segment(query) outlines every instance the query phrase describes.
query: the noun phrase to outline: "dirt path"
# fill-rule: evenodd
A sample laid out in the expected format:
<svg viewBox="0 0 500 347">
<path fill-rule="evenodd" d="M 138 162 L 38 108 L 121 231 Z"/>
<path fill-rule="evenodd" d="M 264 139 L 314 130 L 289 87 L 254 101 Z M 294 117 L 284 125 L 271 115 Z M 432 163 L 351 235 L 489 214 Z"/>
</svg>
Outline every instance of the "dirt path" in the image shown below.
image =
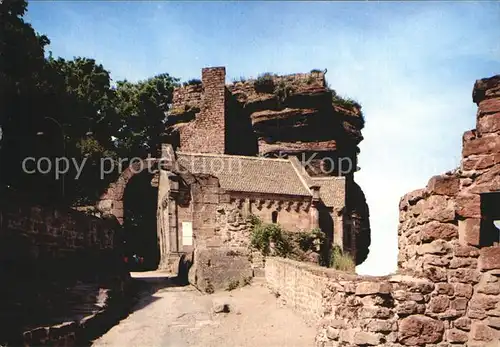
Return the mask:
<svg viewBox="0 0 500 347">
<path fill-rule="evenodd" d="M 154 294 L 148 293 L 143 294 L 133 313 L 94 342 L 93 346 L 100 347 L 106 346 L 175 347 L 252 347 L 256 346 L 277 347 L 301 347 L 314 346 L 315 329 L 306 325 L 303 320 L 289 309 L 278 305 L 276 299 L 263 285 L 258 283 L 232 291 L 207 295 L 201 294 L 191 286 L 177 287 L 165 278 L 153 278 L 154 274 L 142 274 L 142 280 L 153 284 L 158 289 Z M 222 301 L 230 305 L 231 312 L 214 314 L 212 310 L 214 300 L 218 302 Z"/>
</svg>

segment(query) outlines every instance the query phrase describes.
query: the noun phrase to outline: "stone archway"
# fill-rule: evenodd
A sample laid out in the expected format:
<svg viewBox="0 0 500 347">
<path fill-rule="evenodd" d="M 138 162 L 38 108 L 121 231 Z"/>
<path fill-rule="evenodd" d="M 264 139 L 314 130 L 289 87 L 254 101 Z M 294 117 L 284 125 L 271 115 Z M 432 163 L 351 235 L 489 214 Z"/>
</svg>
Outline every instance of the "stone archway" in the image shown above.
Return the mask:
<svg viewBox="0 0 500 347">
<path fill-rule="evenodd" d="M 125 190 L 130 181 L 137 175 L 141 174 L 146 170 L 154 176 L 153 180 L 158 187 L 156 219 L 156 232 L 160 255 L 159 268 L 163 267 L 168 258 L 170 251 L 168 244 L 169 231 L 168 215 L 169 215 L 168 202 L 176 199 L 175 195 L 176 187 L 171 187 L 171 176 L 177 176 L 188 188 L 197 181 L 196 177 L 176 160 L 175 153 L 170 145 L 164 144 L 162 150 L 162 158 L 149 158 L 134 162 L 122 172 L 116 181 L 110 184 L 104 194 L 102 194 L 96 208 L 103 214 L 115 216 L 120 225 L 124 225 L 124 200 Z"/>
<path fill-rule="evenodd" d="M 159 159 L 151 158 L 134 162 L 130 165 L 122 172 L 117 180 L 109 185 L 103 196 L 102 194 L 96 208 L 103 214 L 110 214 L 115 216 L 120 224 L 123 225 L 124 217 L 124 206 L 123 199 L 126 187 L 128 183 L 134 176 L 147 170 L 153 174 L 158 173 L 158 165 Z"/>
</svg>

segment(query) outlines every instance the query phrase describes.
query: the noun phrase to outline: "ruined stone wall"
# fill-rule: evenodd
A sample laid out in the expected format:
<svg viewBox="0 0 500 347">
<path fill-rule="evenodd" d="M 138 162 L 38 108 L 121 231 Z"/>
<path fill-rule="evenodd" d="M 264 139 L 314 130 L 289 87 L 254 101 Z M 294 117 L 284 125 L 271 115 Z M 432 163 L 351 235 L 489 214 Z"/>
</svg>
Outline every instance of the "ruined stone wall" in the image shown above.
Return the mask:
<svg viewBox="0 0 500 347">
<path fill-rule="evenodd" d="M 443 175 L 432 177 L 425 188 L 411 192 L 402 198 L 400 204 L 399 248 L 398 267 L 404 271 L 411 271 L 420 276 L 428 278 L 441 288 L 447 288 L 439 299 L 445 325 L 445 335 L 459 343 L 481 346 L 493 340 L 500 340 L 500 246 L 482 243 L 484 236 L 481 232 L 481 200 L 480 193 L 491 192 L 500 190 L 500 166 L 497 160 L 500 154 L 500 75 L 492 78 L 477 81 L 474 87 L 473 100 L 478 104 L 477 121 L 477 129 L 466 132 L 463 137 L 462 162 L 459 168 Z"/>
<path fill-rule="evenodd" d="M 115 288 L 116 283 L 124 283 L 129 277 L 121 256 L 121 228 L 115 217 L 100 218 L 68 208 L 49 206 L 41 206 L 30 202 L 27 198 L 13 194 L 0 198 L 0 275 L 4 284 L 0 289 L 0 344 L 22 345 L 20 339 L 24 331 L 30 327 L 43 326 L 49 322 L 56 323 L 58 317 L 71 317 L 76 314 L 74 310 L 76 304 L 68 291 L 77 283 L 95 283 Z M 39 328 L 38 335 L 28 336 L 31 341 L 25 342 L 25 346 L 42 345 L 37 336 L 49 329 Z M 51 341 L 60 337 L 56 326 L 51 331 Z"/>
<path fill-rule="evenodd" d="M 126 187 L 129 182 L 135 175 L 148 173 L 156 171 L 158 159 L 144 159 L 146 160 L 136 161 L 127 167 L 120 175 L 116 181 L 110 184 L 106 190 L 100 197 L 96 205 L 96 207 L 101 213 L 115 216 L 119 223 L 123 225 L 124 219 L 124 202 L 123 200 Z M 152 183 L 157 180 L 152 174 Z"/>
<path fill-rule="evenodd" d="M 191 253 L 195 248 L 218 247 L 222 246 L 222 238 L 216 227 L 216 211 L 225 197 L 224 192 L 220 189 L 218 179 L 209 175 L 196 175 L 195 181 L 188 186 L 180 186 L 174 191 L 169 192 L 170 196 L 162 198 L 169 201 L 162 205 L 160 213 L 163 215 L 164 224 L 162 227 L 169 231 L 166 237 L 167 252 L 182 253 Z M 185 233 L 184 227 L 190 227 L 192 232 L 191 237 Z"/>
<path fill-rule="evenodd" d="M 500 76 L 476 81 L 473 95 L 474 101 L 478 104 L 477 129 L 465 133 L 463 140 L 463 158 L 459 169 L 431 178 L 426 188 L 409 193 L 401 199 L 400 208 L 398 274 L 382 277 L 351 276 L 326 269 L 277 258 L 266 258 L 265 272 L 268 285 L 296 310 L 318 326 L 317 346 L 497 346 L 500 339 L 500 244 L 484 244 L 484 233 L 481 229 L 481 202 L 480 193 L 500 191 L 500 163 L 496 160 L 500 154 Z"/>
<path fill-rule="evenodd" d="M 173 93 L 172 106 L 174 113 L 178 113 L 183 111 L 187 108 L 192 108 L 201 109 L 202 101 L 202 94 L 203 90 L 201 82 L 200 84 L 191 85 L 175 88 Z"/>
<path fill-rule="evenodd" d="M 272 217 L 273 212 L 277 212 L 277 223 L 284 227 L 287 231 L 309 231 L 312 227 L 312 217 L 311 212 L 312 206 L 310 197 L 300 197 L 280 195 L 255 193 L 251 194 L 245 194 L 230 192 L 230 203 L 239 208 L 245 216 L 252 214 L 260 218 L 265 223 L 273 223 Z"/>
<path fill-rule="evenodd" d="M 252 202 L 251 207 L 251 212 L 260 218 L 264 223 L 272 223 L 272 216 L 273 212 L 277 211 L 277 223 L 281 225 L 285 230 L 293 232 L 306 231 L 310 231 L 315 226 L 312 220 L 311 209 L 313 208 L 311 205 L 311 201 L 296 199 L 298 200 L 281 201 L 278 203 L 270 199 L 270 204 L 262 204 L 258 202 Z"/>
<path fill-rule="evenodd" d="M 99 258 L 112 253 L 115 246 L 120 244 L 119 235 L 117 240 L 116 234 L 121 229 L 115 217 L 100 218 L 68 208 L 35 205 L 21 198 L 9 197 L 9 199 L 0 201 L 0 242 L 1 248 L 0 257 L 3 271 L 14 271 L 13 275 L 24 268 L 30 274 L 35 275 L 38 271 L 59 276 L 72 275 L 78 276 L 78 269 L 88 274 L 93 270 L 97 273 L 99 269 L 91 269 L 99 262 Z M 104 269 L 106 265 L 99 268 Z"/>
<path fill-rule="evenodd" d="M 198 176 L 198 181 L 191 185 L 191 198 L 188 204 L 178 204 L 177 209 L 177 224 L 179 228 L 178 241 L 180 245 L 180 251 L 185 253 L 194 252 L 193 259 L 194 263 L 193 268 L 190 272 L 190 282 L 197 286 L 200 290 L 209 292 L 226 289 L 237 284 L 242 285 L 253 276 L 263 276 L 264 259 L 260 252 L 252 251 L 250 247 L 252 225 L 247 218 L 251 213 L 260 216 L 265 223 L 272 223 L 272 212 L 279 210 L 278 221 L 286 230 L 295 231 L 309 231 L 311 227 L 311 203 L 301 198 L 287 200 L 285 196 L 263 195 L 255 194 L 250 196 L 239 193 L 225 191 L 220 189 L 217 179 L 210 176 L 204 177 Z M 192 222 L 194 238 L 193 246 L 187 246 L 182 244 L 183 237 L 182 222 Z"/>
<path fill-rule="evenodd" d="M 220 205 L 227 197 L 220 188 L 218 179 L 216 177 L 208 176 L 200 180 L 199 184 L 194 185 L 191 189 L 193 200 L 193 231 L 195 238 L 195 247 L 218 247 L 222 246 L 222 239 L 220 234 L 216 227 L 216 212 Z"/>
<path fill-rule="evenodd" d="M 473 303 L 473 307 L 488 306 L 490 316 L 483 322 L 478 322 L 466 315 L 467 304 L 472 295 L 472 286 L 462 283 L 435 283 L 429 279 L 405 275 L 395 275 L 380 277 L 358 276 L 282 258 L 268 257 L 265 263 L 265 275 L 268 286 L 280 299 L 282 303 L 290 307 L 303 316 L 306 321 L 317 328 L 316 346 L 461 346 L 468 341 L 468 346 L 485 346 L 499 338 L 495 335 L 496 329 L 487 325 L 498 326 L 499 307 L 495 308 L 496 301 L 483 294 Z M 495 291 L 499 289 L 496 277 L 488 273 L 483 279 L 483 290 Z"/>
<path fill-rule="evenodd" d="M 253 272 L 249 250 L 246 248 L 230 248 L 222 247 L 220 248 L 197 248 L 194 252 L 194 257 L 195 261 L 189 275 L 191 283 L 203 292 L 211 294 L 216 291 L 225 290 L 231 290 L 244 285 L 249 284 L 253 276 Z"/>
<path fill-rule="evenodd" d="M 244 194 L 233 192 L 228 192 L 221 190 L 215 177 L 198 182 L 191 190 L 192 199 L 186 204 L 178 203 L 176 212 L 179 228 L 178 242 L 181 246 L 180 251 L 185 252 L 191 252 L 194 247 L 249 247 L 250 241 L 251 225 L 247 218 L 251 214 L 257 216 L 265 223 L 273 223 L 272 216 L 273 212 L 278 212 L 278 222 L 285 230 L 294 232 L 309 231 L 313 228 L 312 215 L 311 211 L 312 207 L 310 199 L 287 197 L 267 194 Z M 192 222 L 195 245 L 187 247 L 182 246 L 182 222 Z"/>
<path fill-rule="evenodd" d="M 269 157 L 298 156 L 307 166 L 308 173 L 312 176 L 341 175 L 352 177 L 357 168 L 358 145 L 363 139 L 361 132 L 364 125 L 364 119 L 359 105 L 340 102 L 332 97 L 333 93 L 325 81 L 325 72 L 319 71 L 281 76 L 271 75 L 272 84 L 266 91 L 255 89 L 256 78 L 234 82 L 223 87 L 225 91 L 224 112 L 203 112 L 205 100 L 214 100 L 222 95 L 220 68 L 203 69 L 204 76 L 211 74 L 217 82 L 217 87 L 206 89 L 207 79 L 203 78 L 203 86 L 198 85 L 182 87 L 175 90 L 173 105 L 166 123 L 166 131 L 169 135 L 167 140 L 176 148 L 180 145 L 183 151 L 220 153 L 223 146 L 226 154 L 254 155 L 258 154 Z M 371 241 L 368 208 L 360 187 L 352 183 L 352 188 L 346 193 L 349 201 L 346 211 L 345 223 L 352 219 L 360 220 L 356 228 L 345 227 L 345 234 L 354 235 L 355 245 L 350 245 L 350 249 L 355 248 L 356 260 L 359 265 L 366 259 Z M 219 108 L 223 103 L 218 101 L 214 107 Z M 195 130 L 203 123 L 203 129 Z"/>
<path fill-rule="evenodd" d="M 285 230 L 293 232 L 308 231 L 312 230 L 311 201 L 303 198 L 296 198 L 267 194 L 250 194 L 242 195 L 241 193 L 227 192 L 222 200 L 229 201 L 224 203 L 221 202 L 217 208 L 216 215 L 216 224 L 215 228 L 216 232 L 220 237 L 224 247 L 249 247 L 251 235 L 251 224 L 247 218 L 250 214 L 257 216 L 265 223 L 273 223 L 272 216 L 273 212 L 277 212 L 278 216 L 277 223 L 281 225 Z"/>
<path fill-rule="evenodd" d="M 226 106 L 225 91 L 225 67 L 217 67 L 215 68 L 206 68 L 202 69 L 202 78 L 203 90 L 201 108 L 200 112 L 197 114 L 196 119 L 180 129 L 180 144 L 181 150 L 185 152 L 206 153 L 217 153 L 221 154 L 225 153 L 226 148 L 224 131 L 225 127 L 225 112 Z"/>
</svg>

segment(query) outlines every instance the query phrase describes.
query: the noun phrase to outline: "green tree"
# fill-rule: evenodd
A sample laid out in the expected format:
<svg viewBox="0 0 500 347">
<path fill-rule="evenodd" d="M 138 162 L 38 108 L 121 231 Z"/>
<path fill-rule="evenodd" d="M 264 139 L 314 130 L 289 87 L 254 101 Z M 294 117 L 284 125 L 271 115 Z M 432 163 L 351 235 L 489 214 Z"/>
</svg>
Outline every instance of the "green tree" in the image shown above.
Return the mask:
<svg viewBox="0 0 500 347">
<path fill-rule="evenodd" d="M 69 171 L 66 192 L 70 201 L 80 204 L 88 204 L 97 199 L 102 191 L 114 176 L 108 176 L 103 181 L 100 176 L 100 170 L 101 158 L 106 157 L 116 158 L 115 147 L 111 136 L 116 133 L 119 124 L 115 106 L 115 92 L 111 87 L 110 73 L 92 59 L 84 58 L 77 58 L 67 61 L 61 58 L 56 60 L 51 57 L 47 61 L 47 69 L 48 71 L 45 90 L 51 91 L 46 99 L 51 99 L 51 108 L 48 113 L 60 123 L 62 129 L 55 129 L 65 134 L 66 157 L 74 158 L 80 163 L 86 159 L 84 169 L 78 180 L 72 180 L 76 174 L 75 170 Z M 46 122 L 45 127 L 54 130 L 54 125 Z"/>
<path fill-rule="evenodd" d="M 128 81 L 119 81 L 116 88 L 117 100 L 116 105 L 120 120 L 120 127 L 117 133 L 117 145 L 121 155 L 125 154 L 131 156 L 145 157 L 149 154 L 156 156 L 161 144 L 165 128 L 166 114 L 170 107 L 172 102 L 173 90 L 178 85 L 179 79 L 173 77 L 166 73 L 136 83 L 132 83 Z"/>
<path fill-rule="evenodd" d="M 64 186 L 66 201 L 81 204 L 93 203 L 114 176 L 108 175 L 105 180 L 100 179 L 100 162 L 102 157 L 145 157 L 158 154 L 164 131 L 166 114 L 170 106 L 174 87 L 178 85 L 179 80 L 166 73 L 135 83 L 124 81 L 118 82 L 116 88 L 111 85 L 110 72 L 93 59 L 80 57 L 70 60 L 45 56 L 45 49 L 49 42 L 48 37 L 38 34 L 23 18 L 27 9 L 27 2 L 23 0 L 4 0 L 0 5 L 0 99 L 0 188 L 9 186 L 17 190 L 29 191 L 31 196 L 46 197 L 50 199 L 60 198 L 62 182 L 55 180 L 54 175 L 28 175 L 23 172 L 21 164 L 25 157 L 46 157 L 54 159 L 63 155 L 79 162 L 86 159 L 83 173 L 77 181 L 71 179 L 76 175 L 74 170 L 69 172 Z"/>
<path fill-rule="evenodd" d="M 0 3 L 0 125 L 2 136 L 0 143 L 0 165 L 2 169 L 0 173 L 0 188 L 4 188 L 5 185 L 16 186 L 24 179 L 20 173 L 22 159 L 32 154 L 36 144 L 34 134 L 37 122 L 41 115 L 39 111 L 40 91 L 40 82 L 45 72 L 44 48 L 50 43 L 46 36 L 38 34 L 23 18 L 27 9 L 27 2 L 23 0 L 5 0 Z"/>
</svg>

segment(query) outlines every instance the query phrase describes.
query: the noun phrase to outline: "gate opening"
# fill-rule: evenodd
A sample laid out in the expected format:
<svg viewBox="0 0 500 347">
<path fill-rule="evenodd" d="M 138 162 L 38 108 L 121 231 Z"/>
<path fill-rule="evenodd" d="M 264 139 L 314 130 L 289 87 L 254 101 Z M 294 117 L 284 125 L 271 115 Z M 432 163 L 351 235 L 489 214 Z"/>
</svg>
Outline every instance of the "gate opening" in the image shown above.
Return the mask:
<svg viewBox="0 0 500 347">
<path fill-rule="evenodd" d="M 137 174 L 130 179 L 125 189 L 123 198 L 124 210 L 124 222 L 125 250 L 128 264 L 131 271 L 144 271 L 157 270 L 160 258 L 160 253 L 158 241 L 156 213 L 157 209 L 158 188 L 151 185 L 152 175 L 146 172 L 142 172 Z"/>
</svg>

